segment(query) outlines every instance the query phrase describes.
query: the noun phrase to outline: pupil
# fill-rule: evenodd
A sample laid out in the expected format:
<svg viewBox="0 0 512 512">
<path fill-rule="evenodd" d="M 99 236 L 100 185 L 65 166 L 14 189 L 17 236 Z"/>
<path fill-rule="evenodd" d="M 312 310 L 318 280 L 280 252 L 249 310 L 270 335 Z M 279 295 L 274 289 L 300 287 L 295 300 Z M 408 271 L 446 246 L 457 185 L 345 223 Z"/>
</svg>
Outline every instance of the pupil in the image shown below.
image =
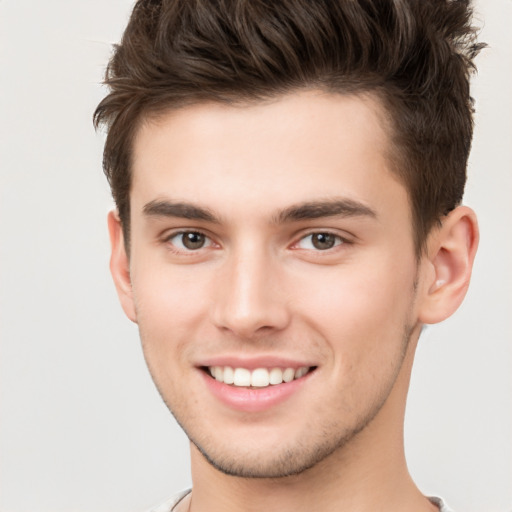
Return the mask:
<svg viewBox="0 0 512 512">
<path fill-rule="evenodd" d="M 318 233 L 313 235 L 312 240 L 313 246 L 318 249 L 323 250 L 332 248 L 335 244 L 335 239 L 334 235 L 327 233 Z"/>
<path fill-rule="evenodd" d="M 182 239 L 183 244 L 186 248 L 191 249 L 198 249 L 204 246 L 205 238 L 204 234 L 193 232 L 183 234 Z"/>
</svg>

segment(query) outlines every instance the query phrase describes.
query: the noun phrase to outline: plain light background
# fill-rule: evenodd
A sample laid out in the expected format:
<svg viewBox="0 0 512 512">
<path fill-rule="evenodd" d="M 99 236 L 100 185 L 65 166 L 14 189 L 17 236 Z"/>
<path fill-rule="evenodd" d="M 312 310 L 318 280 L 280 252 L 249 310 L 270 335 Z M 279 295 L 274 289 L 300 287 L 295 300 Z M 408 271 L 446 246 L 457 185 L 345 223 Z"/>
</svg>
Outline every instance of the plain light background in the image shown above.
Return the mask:
<svg viewBox="0 0 512 512">
<path fill-rule="evenodd" d="M 105 92 L 99 85 L 113 43 L 119 40 L 133 3 L 127 0 L 0 0 L 0 454 L 0 512 L 138 512 L 190 484 L 187 441 L 158 396 L 145 367 L 135 327 L 122 315 L 108 271 L 109 250 L 105 215 L 111 207 L 110 194 L 101 169 L 102 135 L 94 133 L 90 116 Z M 482 237 L 470 292 L 460 311 L 443 325 L 429 327 L 420 343 L 410 392 L 406 425 L 406 447 L 411 471 L 423 492 L 443 495 L 458 512 L 512 512 L 512 271 L 512 2 L 508 0 L 481 0 L 478 4 L 479 19 L 485 22 L 481 38 L 491 46 L 478 57 L 479 75 L 474 81 L 477 115 L 466 200 L 479 214 Z"/>
</svg>

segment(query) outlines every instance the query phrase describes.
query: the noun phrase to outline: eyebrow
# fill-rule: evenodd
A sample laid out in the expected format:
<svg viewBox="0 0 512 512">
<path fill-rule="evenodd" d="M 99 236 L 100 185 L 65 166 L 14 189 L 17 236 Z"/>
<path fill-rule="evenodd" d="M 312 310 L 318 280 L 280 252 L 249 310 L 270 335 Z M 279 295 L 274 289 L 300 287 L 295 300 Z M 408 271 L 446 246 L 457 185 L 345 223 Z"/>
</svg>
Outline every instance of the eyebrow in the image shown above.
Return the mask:
<svg viewBox="0 0 512 512">
<path fill-rule="evenodd" d="M 193 220 L 205 221 L 215 223 L 219 223 L 219 221 L 211 211 L 206 208 L 200 207 L 189 203 L 179 202 L 175 202 L 164 200 L 152 200 L 143 207 L 143 211 L 146 216 L 153 217 L 172 217 Z"/>
<path fill-rule="evenodd" d="M 358 201 L 348 199 L 340 199 L 321 201 L 314 201 L 291 206 L 278 213 L 274 220 L 277 223 L 282 223 L 328 217 L 366 217 L 377 218 L 377 213 L 370 207 Z"/>
<path fill-rule="evenodd" d="M 290 206 L 274 215 L 272 219 L 273 223 L 280 224 L 297 221 L 323 218 L 326 217 L 366 217 L 377 218 L 376 212 L 368 206 L 358 201 L 348 199 L 339 199 L 308 202 Z M 152 200 L 143 207 L 143 211 L 146 216 L 153 217 L 170 217 L 209 222 L 219 224 L 220 221 L 211 210 L 190 203 L 180 202 L 174 202 L 166 200 Z"/>
</svg>

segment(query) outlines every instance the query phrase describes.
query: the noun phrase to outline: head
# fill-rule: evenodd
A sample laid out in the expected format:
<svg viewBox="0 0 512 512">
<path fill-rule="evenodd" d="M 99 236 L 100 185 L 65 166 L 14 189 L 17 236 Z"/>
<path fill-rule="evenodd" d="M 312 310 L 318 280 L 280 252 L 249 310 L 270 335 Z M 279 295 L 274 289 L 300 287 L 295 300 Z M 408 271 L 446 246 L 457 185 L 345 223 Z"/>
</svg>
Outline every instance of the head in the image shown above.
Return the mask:
<svg viewBox="0 0 512 512">
<path fill-rule="evenodd" d="M 111 266 L 124 310 L 139 326 L 146 360 L 160 393 L 199 451 L 214 466 L 231 475 L 273 477 L 302 473 L 357 442 L 366 444 L 366 453 L 387 455 L 382 446 L 398 447 L 413 352 L 422 324 L 440 321 L 456 309 L 465 293 L 478 238 L 473 213 L 459 205 L 462 196 L 472 128 L 468 77 L 476 50 L 466 2 L 422 1 L 359 2 L 349 1 L 186 1 L 178 2 L 137 2 L 122 41 L 109 64 L 106 81 L 112 90 L 96 110 L 96 122 L 108 125 L 104 164 L 119 212 L 109 217 L 113 250 Z"/>
<path fill-rule="evenodd" d="M 411 205 L 416 249 L 419 253 L 431 228 L 460 203 L 463 195 L 473 126 L 469 79 L 473 66 L 472 60 L 481 46 L 475 42 L 468 1 L 421 1 L 358 2 L 291 0 L 282 1 L 240 0 L 213 2 L 206 0 L 180 1 L 142 1 L 136 4 L 120 45 L 116 48 L 105 75 L 111 93 L 99 104 L 94 116 L 95 123 L 107 125 L 104 165 L 124 230 L 125 240 L 129 244 L 133 140 L 143 121 L 184 106 L 209 101 L 229 104 L 261 101 L 295 91 L 315 89 L 344 95 L 370 93 L 380 101 L 390 136 L 389 159 L 393 170 L 407 189 Z"/>
</svg>

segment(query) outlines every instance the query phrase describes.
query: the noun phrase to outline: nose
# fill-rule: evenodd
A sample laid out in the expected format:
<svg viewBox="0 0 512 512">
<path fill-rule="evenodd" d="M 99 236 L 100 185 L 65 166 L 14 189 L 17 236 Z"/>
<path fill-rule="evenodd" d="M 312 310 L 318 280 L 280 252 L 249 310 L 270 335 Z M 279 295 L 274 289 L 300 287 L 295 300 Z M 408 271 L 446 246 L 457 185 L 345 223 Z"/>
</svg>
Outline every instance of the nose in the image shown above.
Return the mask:
<svg viewBox="0 0 512 512">
<path fill-rule="evenodd" d="M 290 321 L 290 313 L 287 299 L 283 284 L 283 273 L 280 268 L 280 263 L 261 250 L 249 248 L 236 254 L 226 260 L 215 281 L 216 290 L 213 308 L 213 322 L 219 329 L 230 332 L 238 337 L 245 339 L 250 339 L 284 329 Z"/>
</svg>

